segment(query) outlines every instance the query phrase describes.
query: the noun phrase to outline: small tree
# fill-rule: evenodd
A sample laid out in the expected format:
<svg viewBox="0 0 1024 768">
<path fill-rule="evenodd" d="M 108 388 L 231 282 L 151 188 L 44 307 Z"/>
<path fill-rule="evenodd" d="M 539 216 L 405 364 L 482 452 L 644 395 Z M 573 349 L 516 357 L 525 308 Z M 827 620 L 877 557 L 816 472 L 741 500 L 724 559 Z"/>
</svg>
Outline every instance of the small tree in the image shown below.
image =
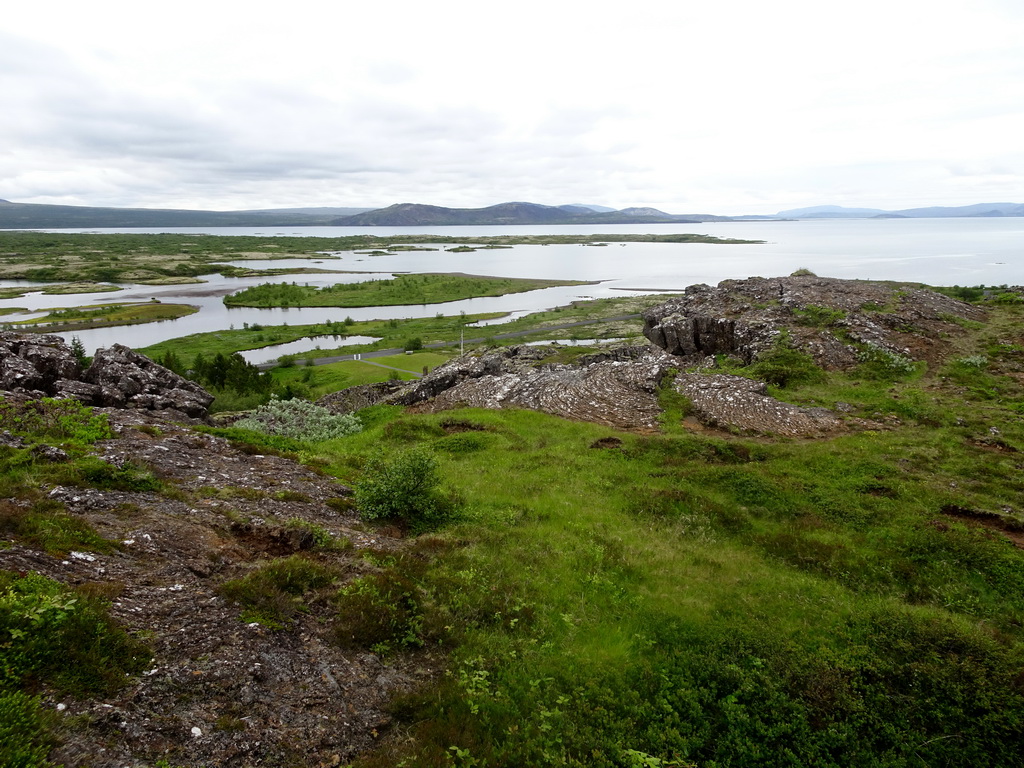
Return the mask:
<svg viewBox="0 0 1024 768">
<path fill-rule="evenodd" d="M 413 337 L 406 340 L 404 344 L 404 351 L 415 351 L 423 349 L 423 340 L 419 337 Z"/>
<path fill-rule="evenodd" d="M 82 342 L 78 336 L 74 336 L 70 344 L 70 348 L 75 357 L 80 368 L 87 368 L 91 362 L 91 358 L 87 356 L 85 348 Z"/>
</svg>

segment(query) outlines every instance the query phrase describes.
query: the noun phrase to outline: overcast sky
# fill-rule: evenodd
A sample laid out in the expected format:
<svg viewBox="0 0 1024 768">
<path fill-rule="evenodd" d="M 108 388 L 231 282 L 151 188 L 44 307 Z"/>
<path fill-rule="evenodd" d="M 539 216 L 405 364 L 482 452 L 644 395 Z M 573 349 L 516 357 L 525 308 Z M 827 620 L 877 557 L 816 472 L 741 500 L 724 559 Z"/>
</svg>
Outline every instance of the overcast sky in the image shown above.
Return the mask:
<svg viewBox="0 0 1024 768">
<path fill-rule="evenodd" d="M 672 213 L 770 213 L 820 203 L 884 208 L 1024 201 L 1024 3 L 1019 0 L 861 0 L 852 4 L 814 0 L 648 0 L 644 2 L 393 0 L 386 2 L 306 2 L 41 0 L 7 4 L 0 18 L 0 198 L 20 202 L 213 209 L 318 206 L 380 207 L 404 201 L 474 208 L 509 201 L 653 206 Z"/>
</svg>

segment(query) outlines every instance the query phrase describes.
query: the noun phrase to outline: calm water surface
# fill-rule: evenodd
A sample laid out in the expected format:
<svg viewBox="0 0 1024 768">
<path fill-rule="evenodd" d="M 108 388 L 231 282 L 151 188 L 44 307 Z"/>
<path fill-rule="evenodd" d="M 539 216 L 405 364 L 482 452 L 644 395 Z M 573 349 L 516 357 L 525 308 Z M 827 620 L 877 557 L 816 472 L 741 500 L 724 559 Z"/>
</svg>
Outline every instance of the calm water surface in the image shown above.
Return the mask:
<svg viewBox="0 0 1024 768">
<path fill-rule="evenodd" d="M 312 275 L 268 278 L 225 278 L 218 275 L 205 276 L 206 284 L 179 286 L 127 286 L 120 292 L 66 296 L 32 295 L 0 302 L 0 307 L 23 307 L 32 310 L 91 303 L 148 300 L 189 303 L 200 307 L 200 313 L 176 320 L 131 327 L 76 332 L 88 350 L 118 342 L 140 347 L 183 335 L 251 323 L 295 325 L 333 320 L 403 318 L 499 311 L 520 313 L 545 309 L 579 299 L 622 295 L 627 290 L 654 292 L 680 290 L 688 285 L 749 277 L 786 275 L 802 267 L 830 277 L 917 281 L 935 285 L 1024 284 L 1024 218 L 1004 219 L 917 219 L 710 223 L 694 225 L 671 225 L 443 227 L 387 228 L 308 227 L 279 230 L 248 228 L 97 229 L 70 231 L 333 237 L 370 233 L 386 241 L 387 235 L 432 234 L 467 236 L 512 234 L 693 233 L 766 241 L 762 244 L 738 245 L 635 243 L 604 246 L 536 245 L 462 253 L 445 251 L 403 252 L 379 256 L 346 252 L 309 259 L 235 262 L 253 267 L 306 266 L 379 274 Z M 488 275 L 601 281 L 596 285 L 545 289 L 522 294 L 430 305 L 367 308 L 227 309 L 221 297 L 256 283 L 292 280 L 300 284 L 319 285 L 389 277 L 398 272 L 459 272 Z M 0 285 L 14 285 L 21 281 L 0 281 Z"/>
</svg>

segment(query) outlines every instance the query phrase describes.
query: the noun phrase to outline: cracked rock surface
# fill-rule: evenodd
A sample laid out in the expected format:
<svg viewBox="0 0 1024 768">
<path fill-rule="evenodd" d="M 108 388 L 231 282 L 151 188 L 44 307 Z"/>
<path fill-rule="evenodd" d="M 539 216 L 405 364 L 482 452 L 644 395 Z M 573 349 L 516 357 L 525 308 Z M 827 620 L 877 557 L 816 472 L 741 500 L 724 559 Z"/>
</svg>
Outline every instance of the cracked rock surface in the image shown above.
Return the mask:
<svg viewBox="0 0 1024 768">
<path fill-rule="evenodd" d="M 763 382 L 732 375 L 695 373 L 679 375 L 674 382 L 676 390 L 688 398 L 692 404 L 694 416 L 704 425 L 725 427 L 746 432 L 792 437 L 821 437 L 841 431 L 846 427 L 844 421 L 834 413 L 824 408 L 805 408 L 783 402 L 767 395 L 767 385 Z"/>
<path fill-rule="evenodd" d="M 485 351 L 478 355 L 465 355 L 440 366 L 422 379 L 387 400 L 393 403 L 418 406 L 422 411 L 437 411 L 460 407 L 505 408 L 527 408 L 574 420 L 587 421 L 623 429 L 656 429 L 661 411 L 657 395 L 658 388 L 667 371 L 679 362 L 671 356 L 651 346 L 623 347 L 602 353 L 581 357 L 573 364 L 546 362 L 558 350 L 524 345 Z"/>
</svg>

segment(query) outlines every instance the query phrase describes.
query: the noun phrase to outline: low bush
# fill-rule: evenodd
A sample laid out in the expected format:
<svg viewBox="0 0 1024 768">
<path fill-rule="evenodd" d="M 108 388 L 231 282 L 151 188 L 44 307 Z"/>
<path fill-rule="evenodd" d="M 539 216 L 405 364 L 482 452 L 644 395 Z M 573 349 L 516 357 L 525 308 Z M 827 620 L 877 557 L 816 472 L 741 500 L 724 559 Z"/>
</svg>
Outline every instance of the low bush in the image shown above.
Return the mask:
<svg viewBox="0 0 1024 768">
<path fill-rule="evenodd" d="M 0 686 L 0 764 L 8 768 L 47 768 L 51 765 L 46 759 L 54 742 L 46 712 L 40 706 L 38 698 L 30 696 L 18 690 L 6 689 Z"/>
<path fill-rule="evenodd" d="M 306 594 L 329 585 L 339 576 L 332 568 L 300 555 L 294 555 L 264 564 L 245 576 L 227 581 L 221 585 L 220 592 L 228 599 L 238 603 L 244 608 L 242 619 L 248 622 L 257 622 L 275 629 L 282 629 L 297 613 L 307 610 Z"/>
<path fill-rule="evenodd" d="M 822 382 L 825 378 L 825 374 L 810 355 L 790 347 L 786 339 L 780 339 L 774 348 L 765 353 L 746 369 L 746 373 L 776 386 L 783 388 L 796 385 Z"/>
<path fill-rule="evenodd" d="M 915 372 L 916 368 L 914 361 L 908 357 L 873 345 L 867 345 L 857 354 L 860 364 L 856 372 L 865 378 L 881 381 L 891 381 L 904 378 Z"/>
<path fill-rule="evenodd" d="M 377 454 L 368 461 L 362 476 L 355 486 L 355 501 L 364 520 L 392 520 L 406 523 L 415 531 L 427 530 L 442 524 L 453 515 L 455 503 L 439 491 L 440 475 L 436 459 L 426 449 L 414 448 L 385 459 L 383 455 Z"/>
<path fill-rule="evenodd" d="M 358 418 L 351 414 L 335 415 L 323 407 L 307 401 L 298 399 L 284 400 L 273 399 L 268 403 L 260 407 L 251 415 L 234 423 L 236 428 L 245 429 L 312 442 L 319 442 L 343 437 L 360 432 L 361 426 Z"/>
<path fill-rule="evenodd" d="M 25 684 L 45 682 L 59 690 L 75 695 L 112 692 L 124 682 L 127 675 L 141 671 L 150 658 L 148 650 L 138 641 L 128 635 L 111 620 L 102 601 L 76 593 L 58 582 L 35 573 L 21 575 L 8 571 L 0 571 L 0 634 L 5 640 L 0 646 L 0 687 L 19 687 Z"/>
</svg>

